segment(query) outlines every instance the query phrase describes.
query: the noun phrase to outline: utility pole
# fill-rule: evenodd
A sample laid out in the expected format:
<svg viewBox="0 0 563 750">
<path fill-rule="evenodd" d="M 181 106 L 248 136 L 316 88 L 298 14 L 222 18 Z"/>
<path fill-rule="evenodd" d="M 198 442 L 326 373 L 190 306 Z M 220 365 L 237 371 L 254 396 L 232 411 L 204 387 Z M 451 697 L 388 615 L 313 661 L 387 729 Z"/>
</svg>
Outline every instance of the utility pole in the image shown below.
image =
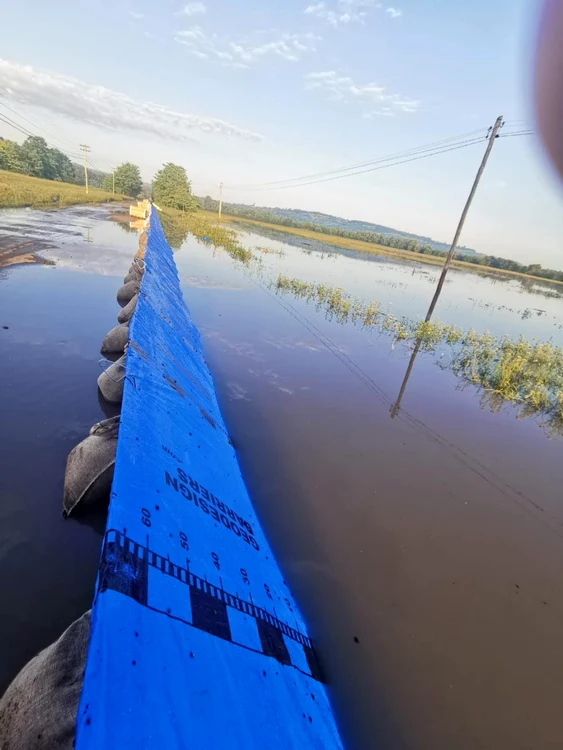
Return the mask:
<svg viewBox="0 0 563 750">
<path fill-rule="evenodd" d="M 86 193 L 88 194 L 89 190 L 88 179 L 88 175 L 87 154 L 91 151 L 90 147 L 85 144 L 80 144 L 80 149 L 83 153 L 84 157 L 84 165 L 85 179 Z"/>
<path fill-rule="evenodd" d="M 499 115 L 489 135 L 487 147 L 467 201 L 465 205 L 450 249 L 443 267 L 441 275 L 433 298 L 424 321 L 427 322 L 431 319 L 435 307 L 441 293 L 444 282 L 452 260 L 470 207 L 491 152 L 494 142 L 503 123 L 503 117 Z"/>
<path fill-rule="evenodd" d="M 218 215 L 220 221 L 222 217 L 222 198 L 223 182 L 219 182 L 219 202 Z"/>
<path fill-rule="evenodd" d="M 444 284 L 446 276 L 455 252 L 463 226 L 473 199 L 499 130 L 503 125 L 503 117 L 499 116 L 489 133 L 487 147 L 468 198 L 463 210 L 452 244 L 442 270 L 436 289 L 424 322 L 430 321 Z M 418 338 L 410 358 L 408 366 L 396 401 L 391 410 L 391 417 L 394 418 L 398 414 L 404 393 L 414 365 L 415 360 L 422 344 L 422 338 Z"/>
<path fill-rule="evenodd" d="M 115 195 L 115 169 L 112 173 L 112 194 Z"/>
</svg>

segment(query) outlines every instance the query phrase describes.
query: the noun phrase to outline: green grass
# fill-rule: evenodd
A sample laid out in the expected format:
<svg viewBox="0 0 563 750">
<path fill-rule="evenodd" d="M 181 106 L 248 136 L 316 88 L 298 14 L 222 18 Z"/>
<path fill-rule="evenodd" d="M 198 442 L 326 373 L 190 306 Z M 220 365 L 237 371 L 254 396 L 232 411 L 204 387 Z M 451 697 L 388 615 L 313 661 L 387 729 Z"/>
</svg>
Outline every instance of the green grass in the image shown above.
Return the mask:
<svg viewBox="0 0 563 750">
<path fill-rule="evenodd" d="M 90 188 L 88 195 L 83 186 L 31 177 L 17 173 L 0 170 L 0 208 L 33 207 L 41 208 L 62 206 L 87 203 L 96 203 L 123 200 L 125 196 L 112 194 L 96 188 Z"/>
<path fill-rule="evenodd" d="M 441 366 L 449 368 L 464 381 L 483 390 L 483 405 L 495 411 L 508 401 L 520 407 L 519 416 L 543 415 L 547 418 L 543 425 L 550 435 L 563 435 L 563 349 L 549 342 L 529 342 L 522 338 L 514 339 L 507 337 L 495 338 L 489 333 L 478 333 L 472 329 L 468 331 L 437 321 L 415 321 L 404 317 L 399 319 L 385 312 L 379 302 L 367 302 L 351 297 L 343 289 L 324 284 L 308 282 L 280 275 L 272 285 L 278 293 L 289 293 L 323 310 L 329 318 L 341 323 L 351 322 L 366 328 L 377 328 L 392 335 L 395 342 L 403 341 L 419 343 L 422 350 L 433 351 L 439 346 L 449 347 L 450 358 L 440 360 Z"/>
<path fill-rule="evenodd" d="M 226 221 L 258 226 L 270 230 L 289 234 L 316 241 L 321 243 L 359 252 L 402 259 L 407 261 L 438 266 L 443 266 L 445 258 L 436 256 L 422 254 L 353 239 L 328 235 L 310 230 L 291 227 L 224 214 Z M 457 269 L 484 275 L 530 279 L 548 284 L 559 284 L 563 286 L 563 282 L 534 276 L 513 271 L 478 265 L 458 260 L 452 260 L 452 267 Z M 205 211 L 199 211 L 198 213 L 208 218 L 217 220 L 217 214 Z"/>
</svg>

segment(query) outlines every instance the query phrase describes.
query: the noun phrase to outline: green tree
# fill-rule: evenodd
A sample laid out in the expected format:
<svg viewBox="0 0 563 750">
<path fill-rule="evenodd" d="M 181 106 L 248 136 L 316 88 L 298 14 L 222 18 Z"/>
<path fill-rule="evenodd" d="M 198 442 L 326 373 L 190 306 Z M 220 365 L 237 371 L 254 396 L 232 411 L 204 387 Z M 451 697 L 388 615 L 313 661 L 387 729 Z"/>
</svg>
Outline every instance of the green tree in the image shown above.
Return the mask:
<svg viewBox="0 0 563 750">
<path fill-rule="evenodd" d="M 104 178 L 101 185 L 101 188 L 107 192 L 112 192 L 113 190 L 113 175 L 111 174 L 107 174 Z"/>
<path fill-rule="evenodd" d="M 139 167 L 129 162 L 125 162 L 116 168 L 115 173 L 115 192 L 129 196 L 136 197 L 140 194 L 142 188 L 142 182 Z"/>
<path fill-rule="evenodd" d="M 154 177 L 152 187 L 152 197 L 157 204 L 186 211 L 194 211 L 197 207 L 197 202 L 191 191 L 191 183 L 187 178 L 185 169 L 178 165 L 169 162 L 164 165 Z"/>
<path fill-rule="evenodd" d="M 51 161 L 50 150 L 46 141 L 42 138 L 38 136 L 30 136 L 25 140 L 20 149 L 21 157 L 25 173 L 34 177 L 49 179 L 54 179 L 53 167 Z"/>
<path fill-rule="evenodd" d="M 0 138 L 0 169 L 15 172 L 23 172 L 23 164 L 20 152 L 21 148 L 18 143 L 6 139 Z"/>
<path fill-rule="evenodd" d="M 70 159 L 61 151 L 53 148 L 48 150 L 49 168 L 51 175 L 50 179 L 52 179 L 69 183 L 74 181 L 74 168 Z"/>
<path fill-rule="evenodd" d="M 31 176 L 45 179 L 69 182 L 74 182 L 74 168 L 72 162 L 63 152 L 55 148 L 50 148 L 43 138 L 36 136 L 29 136 L 19 148 L 20 160 L 22 164 L 21 171 Z"/>
</svg>

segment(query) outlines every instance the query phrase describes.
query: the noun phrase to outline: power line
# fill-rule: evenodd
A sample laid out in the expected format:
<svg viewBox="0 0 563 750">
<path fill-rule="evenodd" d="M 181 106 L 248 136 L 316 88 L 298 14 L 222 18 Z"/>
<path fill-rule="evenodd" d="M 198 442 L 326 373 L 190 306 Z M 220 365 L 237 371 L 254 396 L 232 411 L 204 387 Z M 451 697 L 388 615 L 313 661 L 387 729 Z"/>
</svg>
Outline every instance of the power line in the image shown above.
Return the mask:
<svg viewBox="0 0 563 750">
<path fill-rule="evenodd" d="M 19 132 L 28 137 L 40 137 L 35 133 L 22 126 L 7 116 L 0 113 L 0 121 L 19 131 Z M 63 153 L 70 158 L 80 158 L 80 155 L 77 153 L 68 152 L 60 148 L 56 147 L 49 143 L 50 142 L 45 141 L 47 145 Z"/>
<path fill-rule="evenodd" d="M 526 136 L 531 135 L 536 135 L 535 131 L 524 131 L 520 132 L 517 132 L 509 133 L 498 136 L 499 138 L 514 137 Z"/>
<path fill-rule="evenodd" d="M 4 115 L 0 114 L 0 121 L 1 121 L 17 130 L 23 134 L 27 136 L 33 136 L 33 133 L 24 128 L 11 119 Z"/>
<path fill-rule="evenodd" d="M 262 191 L 275 190 L 288 188 L 301 187 L 345 178 L 392 167 L 402 164 L 423 159 L 429 158 L 436 155 L 469 147 L 478 143 L 482 143 L 483 139 L 479 138 L 457 144 L 448 148 L 434 149 L 429 153 L 414 156 L 410 158 L 398 160 L 391 163 L 382 165 L 344 174 L 340 174 L 326 178 L 304 182 L 293 185 L 284 185 L 271 187 L 257 188 L 255 190 Z"/>
<path fill-rule="evenodd" d="M 7 109 L 21 119 L 27 122 L 33 126 L 37 129 L 45 133 L 52 139 L 66 145 L 70 143 L 69 142 L 58 137 L 53 135 L 37 124 L 8 105 L 3 102 L 0 102 L 0 107 Z M 78 156 L 78 154 L 75 155 Z"/>
<path fill-rule="evenodd" d="M 11 118 L 4 114 L 0 113 L 0 122 L 3 122 L 28 137 L 39 137 L 39 136 Z M 67 156 L 72 160 L 78 159 L 82 159 L 82 153 L 67 151 L 46 141 L 47 145 L 61 152 Z M 108 171 L 101 168 L 97 163 L 90 159 L 89 163 L 99 172 L 105 173 Z M 12 109 L 1 103 L 0 105 L 5 106 L 9 109 Z M 19 116 L 23 119 L 27 119 L 20 115 Z M 28 119 L 27 121 L 31 123 Z"/>
<path fill-rule="evenodd" d="M 461 139 L 480 133 L 486 134 L 487 129 L 483 127 L 478 129 L 420 146 L 394 153 L 385 157 L 381 157 L 377 159 L 357 163 L 349 166 L 323 172 L 304 175 L 300 177 L 261 183 L 256 183 L 244 185 L 226 186 L 230 189 L 249 189 L 266 187 L 288 183 L 293 183 L 350 171 L 359 168 L 382 163 L 407 156 L 415 155 Z"/>
</svg>

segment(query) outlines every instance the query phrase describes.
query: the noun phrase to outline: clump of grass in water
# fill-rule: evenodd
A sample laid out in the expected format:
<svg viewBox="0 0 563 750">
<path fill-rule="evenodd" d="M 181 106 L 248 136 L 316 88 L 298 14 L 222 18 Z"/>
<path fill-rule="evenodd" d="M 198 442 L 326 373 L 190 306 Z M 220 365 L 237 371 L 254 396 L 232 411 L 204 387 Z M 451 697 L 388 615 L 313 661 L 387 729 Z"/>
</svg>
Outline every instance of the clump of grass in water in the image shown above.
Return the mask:
<svg viewBox="0 0 563 750">
<path fill-rule="evenodd" d="M 505 337 L 497 339 L 489 333 L 478 333 L 473 330 L 466 331 L 439 321 L 413 321 L 406 318 L 399 319 L 385 312 L 377 301 L 368 303 L 353 298 L 340 288 L 279 275 L 273 285 L 278 292 L 291 293 L 296 297 L 316 304 L 317 309 L 323 309 L 329 318 L 341 323 L 349 322 L 391 333 L 395 342 L 404 341 L 420 342 L 423 350 L 432 351 L 442 344 L 450 347 L 451 357 L 447 365 L 457 376 L 485 390 L 484 404 L 496 412 L 507 400 L 521 406 L 519 416 L 524 417 L 542 413 L 549 417 L 544 425 L 550 435 L 563 435 L 563 349 L 550 343 L 529 342 L 521 337 L 516 340 Z"/>
<path fill-rule="evenodd" d="M 274 249 L 263 246 L 256 246 L 254 249 L 264 254 L 269 254 L 276 255 L 280 257 L 284 257 L 286 252 L 282 249 Z"/>
</svg>

